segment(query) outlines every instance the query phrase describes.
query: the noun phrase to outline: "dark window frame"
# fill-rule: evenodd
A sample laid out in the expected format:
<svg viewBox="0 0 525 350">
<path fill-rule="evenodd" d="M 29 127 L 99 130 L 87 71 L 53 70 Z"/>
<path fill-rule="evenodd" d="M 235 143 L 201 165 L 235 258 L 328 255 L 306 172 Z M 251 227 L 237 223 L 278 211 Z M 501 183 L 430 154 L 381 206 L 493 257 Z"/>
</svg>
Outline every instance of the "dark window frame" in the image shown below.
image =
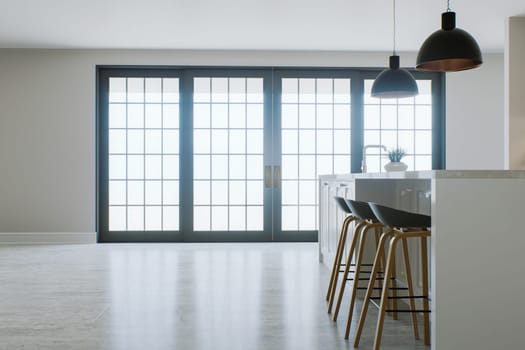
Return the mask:
<svg viewBox="0 0 525 350">
<path fill-rule="evenodd" d="M 265 93 L 264 102 L 270 108 L 265 108 L 265 125 L 272 118 L 274 125 L 279 122 L 280 110 L 279 79 L 286 77 L 306 78 L 311 77 L 321 78 L 326 77 L 333 78 L 342 77 L 351 78 L 351 150 L 362 149 L 364 138 L 364 79 L 373 79 L 383 70 L 376 68 L 306 67 L 269 67 L 237 66 L 233 67 L 219 66 L 113 66 L 101 65 L 96 67 L 96 194 L 97 232 L 98 242 L 199 242 L 224 241 L 317 241 L 317 231 L 293 231 L 288 234 L 281 232 L 275 232 L 272 222 L 265 221 L 265 229 L 263 233 L 254 235 L 236 232 L 224 232 L 196 233 L 191 230 L 193 223 L 193 205 L 192 188 L 193 164 L 191 156 L 193 136 L 191 118 L 182 118 L 192 111 L 192 78 L 196 76 L 262 76 L 270 81 L 265 84 Z M 187 198 L 185 205 L 180 200 L 180 231 L 113 231 L 109 232 L 107 206 L 109 202 L 108 194 L 108 110 L 109 101 L 107 92 L 109 77 L 135 77 L 178 77 L 180 81 L 180 150 L 181 158 L 186 155 L 188 170 L 180 172 L 180 196 Z M 444 169 L 446 165 L 445 75 L 441 73 L 427 73 L 409 70 L 416 79 L 428 79 L 432 81 L 432 169 Z M 352 152 L 351 163 L 351 173 L 360 173 L 362 152 Z M 271 154 L 266 154 L 269 142 L 265 142 L 265 166 L 269 156 L 274 157 L 280 149 L 273 149 Z M 265 218 L 273 217 L 266 214 L 270 208 L 265 209 Z"/>
</svg>

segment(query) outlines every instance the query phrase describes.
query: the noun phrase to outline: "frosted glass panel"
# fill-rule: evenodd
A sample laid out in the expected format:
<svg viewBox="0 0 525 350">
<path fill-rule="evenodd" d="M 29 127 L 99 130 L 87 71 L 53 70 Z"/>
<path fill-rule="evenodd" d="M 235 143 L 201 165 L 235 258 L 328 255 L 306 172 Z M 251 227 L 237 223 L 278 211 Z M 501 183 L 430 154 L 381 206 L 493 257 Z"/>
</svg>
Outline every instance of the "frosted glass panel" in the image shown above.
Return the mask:
<svg viewBox="0 0 525 350">
<path fill-rule="evenodd" d="M 162 150 L 163 153 L 174 154 L 178 154 L 179 152 L 179 131 L 177 130 L 164 130 L 162 134 L 163 139 Z"/>
<path fill-rule="evenodd" d="M 283 206 L 282 209 L 282 230 L 286 231 L 287 230 L 298 230 L 299 227 L 298 222 L 299 217 L 298 216 L 299 212 L 298 210 L 299 206 Z"/>
<path fill-rule="evenodd" d="M 263 79 L 261 78 L 248 78 L 246 79 L 247 83 L 247 99 L 246 97 L 247 102 L 252 103 L 262 103 L 263 101 Z"/>
<path fill-rule="evenodd" d="M 110 104 L 109 109 L 109 127 L 112 128 L 126 128 L 126 106 L 124 105 L 118 104 Z"/>
<path fill-rule="evenodd" d="M 226 78 L 212 78 L 212 92 L 211 96 L 212 100 L 213 103 L 222 102 L 227 102 L 228 100 L 228 79 Z"/>
<path fill-rule="evenodd" d="M 209 206 L 194 206 L 194 230 L 197 231 L 206 231 L 210 230 L 211 215 L 210 208 Z"/>
<path fill-rule="evenodd" d="M 163 105 L 163 128 L 178 128 L 179 126 L 179 108 L 178 104 L 173 104 L 171 105 Z"/>
<path fill-rule="evenodd" d="M 246 184 L 246 192 L 247 204 L 252 205 L 262 205 L 263 203 L 263 185 L 262 181 L 248 181 Z"/>
<path fill-rule="evenodd" d="M 228 209 L 230 209 L 226 206 L 212 206 L 212 230 L 215 231 L 224 231 L 228 230 Z"/>
<path fill-rule="evenodd" d="M 127 178 L 130 179 L 144 179 L 145 168 L 144 167 L 144 156 L 140 155 L 131 155 L 127 157 Z"/>
<path fill-rule="evenodd" d="M 238 153 L 242 154 L 246 152 L 246 131 L 244 130 L 230 130 L 229 133 L 229 153 Z"/>
<path fill-rule="evenodd" d="M 263 104 L 250 104 L 248 105 L 247 106 L 247 111 L 246 120 L 247 128 L 257 128 L 261 129 L 265 126 L 264 125 Z"/>
<path fill-rule="evenodd" d="M 246 230 L 246 207 L 242 206 L 230 206 L 229 209 L 229 229 L 232 231 L 242 231 Z"/>
<path fill-rule="evenodd" d="M 261 231 L 264 227 L 263 222 L 264 217 L 264 213 L 263 206 L 248 206 L 247 209 L 247 230 Z"/>
<path fill-rule="evenodd" d="M 110 130 L 109 133 L 109 153 L 126 153 L 126 131 L 124 130 Z"/>
<path fill-rule="evenodd" d="M 127 133 L 128 140 L 127 141 L 127 147 L 128 145 L 127 153 L 130 154 L 143 154 L 145 149 L 144 146 L 145 135 L 144 130 L 128 130 Z"/>
<path fill-rule="evenodd" d="M 315 230 L 316 228 L 316 207 L 314 206 L 300 206 L 299 209 L 299 229 L 302 230 Z"/>
<path fill-rule="evenodd" d="M 162 185 L 163 194 L 162 199 L 163 204 L 168 205 L 178 205 L 179 203 L 179 182 L 177 181 L 164 181 Z"/>
<path fill-rule="evenodd" d="M 298 79 L 282 79 L 282 95 L 281 97 L 282 103 L 297 103 L 298 101 Z"/>
<path fill-rule="evenodd" d="M 144 105 L 142 104 L 132 104 L 127 106 L 127 127 L 130 128 L 144 128 L 144 117 L 145 119 L 144 110 Z M 124 109 L 124 114 L 126 106 L 122 106 Z"/>
<path fill-rule="evenodd" d="M 146 181 L 145 184 L 145 204 L 148 205 L 158 205 L 162 204 L 162 183 L 159 181 Z"/>
<path fill-rule="evenodd" d="M 162 152 L 162 134 L 160 130 L 146 130 L 145 133 L 145 153 L 150 153 L 148 154 L 156 153 L 158 153 L 157 154 Z"/>
<path fill-rule="evenodd" d="M 148 206 L 146 207 L 145 208 L 145 229 L 148 230 L 156 231 L 158 230 L 162 230 L 162 207 L 160 206 Z"/>
<path fill-rule="evenodd" d="M 166 103 L 178 103 L 179 101 L 179 79 L 177 78 L 164 78 L 163 81 L 163 102 Z"/>
<path fill-rule="evenodd" d="M 145 79 L 145 102 L 149 102 L 158 103 L 162 102 L 162 79 L 160 78 L 149 78 Z"/>
<path fill-rule="evenodd" d="M 212 184 L 212 190 L 211 194 L 212 200 L 212 205 L 227 205 L 228 203 L 228 182 L 226 181 L 213 181 Z"/>
<path fill-rule="evenodd" d="M 124 181 L 109 181 L 109 204 L 112 205 L 125 205 L 126 203 L 126 182 Z"/>
<path fill-rule="evenodd" d="M 286 180 L 282 182 L 282 204 L 285 205 L 290 205 L 292 204 L 297 205 L 299 201 L 298 199 L 299 197 L 299 182 L 297 181 L 290 181 Z"/>
<path fill-rule="evenodd" d="M 144 207 L 140 206 L 134 206 L 132 207 L 128 207 L 127 210 L 127 230 L 130 231 L 140 231 L 144 230 Z"/>
<path fill-rule="evenodd" d="M 145 178 L 148 179 L 161 179 L 162 177 L 162 156 L 158 155 L 147 155 L 145 158 Z"/>
<path fill-rule="evenodd" d="M 311 205 L 315 205 L 316 203 L 316 186 L 317 182 L 315 181 L 299 181 L 299 204 Z"/>
<path fill-rule="evenodd" d="M 179 207 L 177 206 L 163 206 L 162 211 L 163 209 L 163 230 L 178 230 L 179 226 Z"/>
<path fill-rule="evenodd" d="M 128 78 L 127 81 L 127 102 L 144 102 L 144 78 Z"/>
<path fill-rule="evenodd" d="M 210 205 L 211 203 L 211 182 L 209 181 L 194 181 L 193 196 L 193 200 L 195 205 Z"/>
<path fill-rule="evenodd" d="M 126 156 L 109 156 L 109 178 L 112 179 L 125 179 L 126 177 Z"/>
<path fill-rule="evenodd" d="M 246 80 L 243 78 L 230 78 L 229 81 L 229 101 L 232 102 L 241 103 L 246 102 Z"/>
<path fill-rule="evenodd" d="M 127 204 L 132 205 L 143 205 L 144 203 L 144 182 L 142 181 L 128 181 L 127 184 Z"/>
<path fill-rule="evenodd" d="M 109 102 L 126 102 L 126 78 L 110 78 L 109 81 Z"/>
<path fill-rule="evenodd" d="M 263 152 L 263 131 L 261 130 L 248 130 L 246 131 L 247 139 L 246 138 L 247 143 L 246 152 L 250 154 L 262 154 Z"/>
<path fill-rule="evenodd" d="M 124 206 L 110 206 L 109 209 L 109 230 L 112 231 L 125 231 L 127 227 L 126 222 L 126 207 Z"/>
<path fill-rule="evenodd" d="M 194 86 L 194 90 L 193 97 L 194 102 L 210 102 L 211 98 L 211 79 L 209 78 L 194 78 L 193 82 Z"/>
</svg>

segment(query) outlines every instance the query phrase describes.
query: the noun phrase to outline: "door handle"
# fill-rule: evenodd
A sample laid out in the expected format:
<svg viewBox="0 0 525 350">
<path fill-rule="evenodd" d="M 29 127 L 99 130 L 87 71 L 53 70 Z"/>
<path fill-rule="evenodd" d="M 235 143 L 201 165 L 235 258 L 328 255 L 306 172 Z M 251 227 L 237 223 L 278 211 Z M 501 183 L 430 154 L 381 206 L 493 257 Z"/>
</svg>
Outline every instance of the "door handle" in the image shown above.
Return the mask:
<svg viewBox="0 0 525 350">
<path fill-rule="evenodd" d="M 271 177 L 271 166 L 265 166 L 264 175 L 264 184 L 265 188 L 271 188 L 272 184 Z"/>
<path fill-rule="evenodd" d="M 281 171 L 280 166 L 274 166 L 274 187 L 276 188 L 280 188 L 281 184 Z"/>
</svg>

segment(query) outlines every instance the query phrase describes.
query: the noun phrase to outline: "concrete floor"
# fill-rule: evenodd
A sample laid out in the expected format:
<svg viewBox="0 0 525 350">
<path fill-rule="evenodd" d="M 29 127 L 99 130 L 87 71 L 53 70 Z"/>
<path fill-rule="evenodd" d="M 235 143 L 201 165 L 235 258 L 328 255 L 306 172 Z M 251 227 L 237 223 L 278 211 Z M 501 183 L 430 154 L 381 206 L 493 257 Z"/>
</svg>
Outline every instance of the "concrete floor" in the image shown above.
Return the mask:
<svg viewBox="0 0 525 350">
<path fill-rule="evenodd" d="M 316 243 L 272 243 L 266 244 L 170 244 L 23 246 L 0 246 L 0 349 L 72 349 L 153 350 L 168 349 L 281 350 L 353 349 L 352 343 L 343 339 L 347 308 L 345 302 L 339 321 L 334 323 L 327 314 L 324 296 L 329 275 L 329 269 L 318 263 Z M 413 339 L 408 317 L 397 321 L 387 318 L 383 339 L 383 349 L 429 349 Z M 377 311 L 372 306 L 360 349 L 372 348 Z"/>
</svg>

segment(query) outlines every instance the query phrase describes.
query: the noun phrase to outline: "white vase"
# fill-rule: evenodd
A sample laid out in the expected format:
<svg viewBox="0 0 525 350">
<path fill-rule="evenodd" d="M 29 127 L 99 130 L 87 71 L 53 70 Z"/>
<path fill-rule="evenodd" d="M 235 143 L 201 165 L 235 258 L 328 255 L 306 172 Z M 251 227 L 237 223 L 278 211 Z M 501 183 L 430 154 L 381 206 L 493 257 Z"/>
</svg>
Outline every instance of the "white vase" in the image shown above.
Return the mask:
<svg viewBox="0 0 525 350">
<path fill-rule="evenodd" d="M 386 164 L 385 163 L 384 167 L 387 172 L 398 171 L 406 171 L 408 167 L 408 165 L 403 162 L 390 162 Z"/>
</svg>

